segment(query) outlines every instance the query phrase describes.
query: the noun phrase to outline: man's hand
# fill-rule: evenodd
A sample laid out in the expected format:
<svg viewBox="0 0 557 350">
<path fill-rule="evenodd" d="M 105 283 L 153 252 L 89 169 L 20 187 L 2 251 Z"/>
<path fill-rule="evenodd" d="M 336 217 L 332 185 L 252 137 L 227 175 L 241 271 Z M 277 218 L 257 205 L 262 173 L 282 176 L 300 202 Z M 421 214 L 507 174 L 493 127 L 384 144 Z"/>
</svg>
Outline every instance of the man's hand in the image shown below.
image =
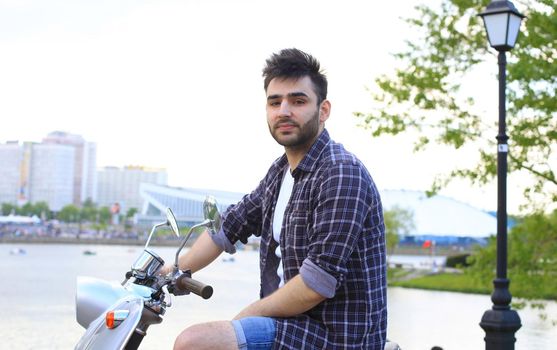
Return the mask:
<svg viewBox="0 0 557 350">
<path fill-rule="evenodd" d="M 282 287 L 266 298 L 259 300 L 251 304 L 239 313 L 234 319 L 239 319 L 252 316 L 279 317 L 290 317 L 301 314 L 317 305 L 326 299 L 326 298 L 316 292 L 305 284 L 301 276 L 297 275 Z"/>
<path fill-rule="evenodd" d="M 166 263 L 159 271 L 159 275 L 165 276 L 172 272 L 174 268 L 174 264 L 172 263 Z"/>
</svg>

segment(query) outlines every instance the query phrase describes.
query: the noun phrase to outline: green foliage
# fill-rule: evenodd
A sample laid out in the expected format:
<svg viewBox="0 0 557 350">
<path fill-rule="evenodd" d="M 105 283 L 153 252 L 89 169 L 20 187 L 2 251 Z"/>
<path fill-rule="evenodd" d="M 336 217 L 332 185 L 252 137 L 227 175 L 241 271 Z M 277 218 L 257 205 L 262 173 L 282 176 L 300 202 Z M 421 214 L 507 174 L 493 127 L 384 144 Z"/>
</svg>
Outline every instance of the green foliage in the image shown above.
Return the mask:
<svg viewBox="0 0 557 350">
<path fill-rule="evenodd" d="M 387 279 L 390 284 L 390 281 L 395 281 L 403 279 L 409 275 L 412 271 L 412 270 L 402 268 L 398 268 L 394 267 L 396 268 L 388 268 L 387 271 Z"/>
<path fill-rule="evenodd" d="M 51 219 L 52 215 L 49 207 L 47 203 L 43 201 L 40 201 L 33 204 L 32 213 L 31 215 L 35 215 L 40 218 Z"/>
<path fill-rule="evenodd" d="M 85 202 L 84 201 L 80 210 L 81 219 L 84 221 L 89 222 L 95 222 L 97 218 L 98 211 L 95 204 L 89 199 L 88 198 Z"/>
<path fill-rule="evenodd" d="M 2 203 L 2 215 L 6 215 L 5 216 L 12 214 L 16 214 L 17 212 L 18 207 L 17 206 L 10 203 Z"/>
<path fill-rule="evenodd" d="M 64 206 L 60 211 L 59 211 L 57 216 L 58 220 L 69 223 L 73 223 L 81 221 L 80 220 L 80 209 L 76 206 L 72 204 Z"/>
<path fill-rule="evenodd" d="M 446 267 L 457 268 L 465 267 L 469 266 L 469 261 L 468 263 L 467 258 L 471 255 L 466 253 L 467 254 L 461 254 L 449 256 L 447 258 L 445 264 Z"/>
<path fill-rule="evenodd" d="M 126 213 L 126 218 L 132 218 L 137 212 L 138 214 L 138 209 L 136 208 L 129 208 Z"/>
<path fill-rule="evenodd" d="M 51 219 L 51 212 L 49 207 L 47 203 L 43 201 L 41 201 L 34 203 L 29 202 L 20 207 L 16 205 L 9 203 L 2 203 L 2 215 L 9 215 L 11 214 L 27 216 L 36 216 L 40 218 Z"/>
<path fill-rule="evenodd" d="M 98 214 L 99 216 L 99 221 L 100 223 L 108 225 L 110 222 L 112 214 L 111 213 L 109 208 L 105 206 L 106 207 L 103 207 L 99 208 Z"/>
<path fill-rule="evenodd" d="M 476 184 L 484 184 L 492 180 L 496 175 L 495 135 L 497 131 L 496 118 L 491 118 L 492 123 L 485 123 L 486 116 L 479 113 L 474 107 L 474 96 L 464 96 L 461 92 L 462 81 L 469 76 L 480 63 L 493 63 L 494 80 L 497 71 L 495 51 L 489 47 L 482 21 L 477 15 L 484 9 L 490 0 L 443 0 L 440 8 L 421 6 L 417 7 L 419 15 L 407 21 L 421 37 L 406 43 L 407 49 L 394 55 L 399 62 L 394 72 L 380 77 L 375 81 L 379 90 L 371 96 L 382 107 L 367 113 L 354 113 L 362 122 L 362 126 L 370 130 L 373 136 L 411 132 L 418 135 L 415 141 L 415 150 L 422 150 L 432 144 L 440 144 L 459 150 L 465 145 L 477 147 L 478 157 L 476 166 L 456 169 L 437 178 L 432 185 L 431 193 L 436 192 L 456 177 L 465 178 Z M 553 0 L 527 0 L 517 3 L 519 10 L 529 17 L 524 21 L 517 45 L 509 54 L 507 97 L 507 126 L 510 139 L 509 170 L 530 174 L 530 182 L 525 188 L 525 195 L 534 209 L 543 206 L 541 202 L 534 203 L 534 197 L 541 197 L 546 202 L 557 202 L 557 180 L 550 160 L 556 149 L 557 131 L 557 3 Z"/>
<path fill-rule="evenodd" d="M 413 279 L 394 282 L 391 283 L 392 286 L 397 286 L 401 287 L 434 290 L 450 291 L 466 293 L 486 294 L 490 294 L 492 290 L 489 283 L 481 283 L 466 274 L 442 273 L 438 274 L 434 274 L 418 277 Z"/>
<path fill-rule="evenodd" d="M 398 244 L 400 235 L 404 235 L 409 234 L 412 229 L 414 229 L 413 214 L 410 210 L 404 209 L 394 205 L 391 209 L 384 211 L 384 217 L 387 248 L 388 251 L 391 255 Z"/>
<path fill-rule="evenodd" d="M 510 290 L 514 296 L 529 299 L 548 299 L 557 300 L 557 210 L 549 215 L 536 213 L 526 217 L 512 229 L 508 236 L 508 276 L 511 281 Z M 496 239 L 492 237 L 487 246 L 477 249 L 470 258 L 471 267 L 467 269 L 467 273 L 481 283 L 487 283 L 495 278 L 496 258 Z"/>
</svg>

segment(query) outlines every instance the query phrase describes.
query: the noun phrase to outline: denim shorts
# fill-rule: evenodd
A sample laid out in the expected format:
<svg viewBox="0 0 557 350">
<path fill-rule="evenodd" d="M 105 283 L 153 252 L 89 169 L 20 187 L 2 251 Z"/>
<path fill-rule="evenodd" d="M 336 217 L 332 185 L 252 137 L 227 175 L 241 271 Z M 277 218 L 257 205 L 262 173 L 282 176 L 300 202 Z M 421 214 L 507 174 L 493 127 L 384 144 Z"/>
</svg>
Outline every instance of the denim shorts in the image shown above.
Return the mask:
<svg viewBox="0 0 557 350">
<path fill-rule="evenodd" d="M 266 350 L 271 349 L 274 342 L 276 330 L 276 320 L 269 317 L 248 317 L 238 320 L 233 320 L 232 323 L 235 331 L 239 350 Z"/>
</svg>

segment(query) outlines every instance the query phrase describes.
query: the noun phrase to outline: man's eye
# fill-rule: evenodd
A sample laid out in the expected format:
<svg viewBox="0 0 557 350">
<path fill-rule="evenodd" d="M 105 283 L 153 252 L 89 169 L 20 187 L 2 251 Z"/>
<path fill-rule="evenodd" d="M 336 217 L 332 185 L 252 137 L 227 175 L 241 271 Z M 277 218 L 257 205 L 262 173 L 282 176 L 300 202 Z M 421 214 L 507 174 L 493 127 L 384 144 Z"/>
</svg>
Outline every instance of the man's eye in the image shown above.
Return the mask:
<svg viewBox="0 0 557 350">
<path fill-rule="evenodd" d="M 280 105 L 280 102 L 276 101 L 270 101 L 269 104 L 269 106 L 276 106 Z"/>
<path fill-rule="evenodd" d="M 306 102 L 306 101 L 302 99 L 298 99 L 294 102 L 299 105 L 307 103 Z"/>
</svg>

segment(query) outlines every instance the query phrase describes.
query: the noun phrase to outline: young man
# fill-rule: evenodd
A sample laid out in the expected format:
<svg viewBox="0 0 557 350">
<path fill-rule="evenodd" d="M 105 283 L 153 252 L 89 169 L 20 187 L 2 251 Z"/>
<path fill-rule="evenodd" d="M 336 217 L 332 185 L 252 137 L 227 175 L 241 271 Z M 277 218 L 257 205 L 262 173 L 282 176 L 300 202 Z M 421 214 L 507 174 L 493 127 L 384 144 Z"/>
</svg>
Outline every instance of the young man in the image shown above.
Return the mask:
<svg viewBox="0 0 557 350">
<path fill-rule="evenodd" d="M 231 321 L 218 321 L 192 326 L 181 333 L 174 344 L 177 349 L 383 349 L 386 336 L 386 272 L 384 224 L 380 197 L 371 177 L 361 162 L 339 144 L 331 140 L 324 126 L 332 106 L 327 99 L 327 81 L 316 58 L 296 49 L 285 49 L 267 59 L 263 74 L 267 99 L 266 108 L 269 130 L 274 139 L 285 148 L 285 154 L 274 162 L 257 188 L 224 213 L 221 232 L 213 236 L 204 232 L 188 253 L 180 257 L 180 267 L 197 271 L 210 263 L 223 251 L 235 253 L 234 244 L 239 240 L 245 243 L 250 235 L 260 236 L 261 299 L 246 307 Z"/>
</svg>

